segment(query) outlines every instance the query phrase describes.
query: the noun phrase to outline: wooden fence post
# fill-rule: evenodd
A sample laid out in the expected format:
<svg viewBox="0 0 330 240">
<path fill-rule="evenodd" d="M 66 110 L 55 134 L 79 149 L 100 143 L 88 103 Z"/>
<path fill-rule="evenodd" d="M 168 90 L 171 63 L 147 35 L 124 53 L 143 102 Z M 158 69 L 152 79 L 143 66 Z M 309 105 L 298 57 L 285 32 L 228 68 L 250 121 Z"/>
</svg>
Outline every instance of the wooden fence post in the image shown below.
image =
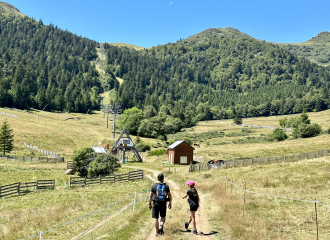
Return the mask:
<svg viewBox="0 0 330 240">
<path fill-rule="evenodd" d="M 128 181 L 130 181 L 130 172 L 128 172 Z"/>
<path fill-rule="evenodd" d="M 101 184 L 101 175 L 99 175 L 99 184 Z"/>
<path fill-rule="evenodd" d="M 133 207 L 133 213 L 134 211 L 136 200 L 136 190 L 135 192 L 134 200 Z"/>
<path fill-rule="evenodd" d="M 225 189 L 225 193 L 226 191 L 226 184 L 228 180 L 228 177 L 226 176 Z"/>
<path fill-rule="evenodd" d="M 244 199 L 243 212 L 243 219 L 244 217 L 245 206 L 246 192 L 246 181 L 245 183 L 245 188 L 244 195 Z"/>
<path fill-rule="evenodd" d="M 71 187 L 71 177 L 69 177 L 69 190 Z"/>
<path fill-rule="evenodd" d="M 84 181 L 86 187 L 86 180 L 87 178 L 86 175 Z"/>
<path fill-rule="evenodd" d="M 317 211 L 317 205 L 316 207 L 317 203 L 316 198 L 315 200 L 315 208 L 316 222 L 317 237 L 317 240 L 319 239 L 318 226 Z"/>
<path fill-rule="evenodd" d="M 17 192 L 19 196 L 20 194 L 20 182 L 18 182 L 17 188 Z"/>
</svg>

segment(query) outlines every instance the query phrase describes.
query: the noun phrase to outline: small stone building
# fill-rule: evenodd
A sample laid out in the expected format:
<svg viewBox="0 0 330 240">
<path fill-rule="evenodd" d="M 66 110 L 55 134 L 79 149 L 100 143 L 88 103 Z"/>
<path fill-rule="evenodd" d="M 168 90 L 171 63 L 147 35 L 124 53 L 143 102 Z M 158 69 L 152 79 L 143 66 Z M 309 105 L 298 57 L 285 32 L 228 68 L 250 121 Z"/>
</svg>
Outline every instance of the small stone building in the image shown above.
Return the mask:
<svg viewBox="0 0 330 240">
<path fill-rule="evenodd" d="M 194 148 L 186 142 L 184 141 L 177 141 L 169 146 L 168 145 L 167 152 L 167 161 L 171 163 L 172 164 L 178 164 L 189 165 L 192 161 L 193 163 L 193 154 Z"/>
</svg>

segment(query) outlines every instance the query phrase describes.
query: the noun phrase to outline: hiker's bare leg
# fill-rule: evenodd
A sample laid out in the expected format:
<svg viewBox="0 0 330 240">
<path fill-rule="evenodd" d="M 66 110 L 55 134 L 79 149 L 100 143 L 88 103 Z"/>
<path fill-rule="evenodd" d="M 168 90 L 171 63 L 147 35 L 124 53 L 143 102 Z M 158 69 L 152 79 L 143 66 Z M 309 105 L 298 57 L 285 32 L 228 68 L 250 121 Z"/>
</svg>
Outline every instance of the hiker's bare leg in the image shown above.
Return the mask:
<svg viewBox="0 0 330 240">
<path fill-rule="evenodd" d="M 191 215 L 190 215 L 188 223 L 188 227 L 189 226 L 192 220 Z"/>
<path fill-rule="evenodd" d="M 191 211 L 191 219 L 194 229 L 197 231 L 196 225 L 195 214 L 196 211 Z"/>
<path fill-rule="evenodd" d="M 166 217 L 161 217 L 160 223 L 161 227 L 162 225 L 163 227 L 166 220 Z"/>
<path fill-rule="evenodd" d="M 154 225 L 157 233 L 159 230 L 159 223 L 158 218 L 154 220 Z"/>
</svg>

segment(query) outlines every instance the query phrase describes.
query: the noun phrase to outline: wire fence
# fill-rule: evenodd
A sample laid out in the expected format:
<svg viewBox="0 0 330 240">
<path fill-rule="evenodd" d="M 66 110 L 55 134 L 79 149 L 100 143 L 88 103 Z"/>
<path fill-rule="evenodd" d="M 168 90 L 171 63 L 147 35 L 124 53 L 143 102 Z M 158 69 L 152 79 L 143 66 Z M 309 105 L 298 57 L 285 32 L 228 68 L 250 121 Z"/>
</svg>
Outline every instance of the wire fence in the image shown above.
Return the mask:
<svg viewBox="0 0 330 240">
<path fill-rule="evenodd" d="M 8 155 L 1 155 L 0 153 L 0 159 L 12 160 L 16 160 L 24 162 L 29 162 L 27 161 L 34 162 L 32 161 L 39 162 L 56 163 L 60 162 L 64 162 L 64 158 L 63 157 L 59 159 L 58 158 L 45 156 L 39 157 L 24 156 Z"/>
<path fill-rule="evenodd" d="M 9 116 L 15 118 L 19 118 L 19 116 L 8 113 L 4 112 L 0 112 L 1 115 L 4 115 Z"/>
<path fill-rule="evenodd" d="M 46 156 L 53 156 L 54 158 L 63 159 L 58 155 L 56 154 L 51 151 L 42 149 L 37 148 L 39 147 L 34 147 L 30 145 L 29 145 L 24 142 L 24 144 L 23 142 L 24 146 L 30 149 L 36 150 L 36 151 L 40 152 Z M 64 162 L 64 159 L 63 160 Z"/>
<path fill-rule="evenodd" d="M 71 227 L 66 233 L 72 235 L 65 238 L 66 239 L 79 239 L 98 228 L 105 228 L 107 222 L 111 220 L 113 215 L 131 209 L 131 211 L 135 211 L 136 204 L 143 201 L 147 200 L 149 189 L 144 190 L 139 192 L 136 192 L 121 200 L 103 207 L 93 212 L 89 213 L 85 215 L 72 220 L 63 224 L 27 237 L 19 238 L 18 240 L 26 239 L 36 237 L 40 239 L 45 238 L 49 238 L 59 236 L 58 232 L 56 231 L 73 224 L 80 222 L 80 224 L 91 225 L 91 227 L 80 232 L 75 233 L 75 231 L 79 231 L 79 229 Z M 94 223 L 97 222 L 97 224 Z"/>
<path fill-rule="evenodd" d="M 259 158 L 232 160 L 221 160 L 216 163 L 211 164 L 207 163 L 194 164 L 190 164 L 189 171 L 189 172 L 200 171 L 210 170 L 212 168 L 228 168 L 255 165 L 269 164 L 281 162 L 292 162 L 309 159 L 317 158 L 325 156 L 329 154 L 330 153 L 330 149 L 325 149 L 323 150 L 322 150 L 311 152 L 296 154 L 280 156 L 268 157 L 263 158 Z"/>
<path fill-rule="evenodd" d="M 36 116 L 39 118 L 39 117 L 43 117 L 45 116 L 41 115 L 29 112 L 25 110 L 23 110 L 12 108 L 4 107 L 4 109 L 5 109 L 18 112 L 31 115 Z"/>
<path fill-rule="evenodd" d="M 249 190 L 246 189 L 246 181 L 244 188 L 239 186 L 236 184 L 232 182 L 226 176 L 225 182 L 228 183 L 233 186 L 242 191 L 244 191 L 243 204 L 243 209 L 242 207 L 243 215 L 244 218 L 245 210 L 246 197 L 247 199 L 246 193 L 265 196 L 273 198 L 285 199 L 287 200 L 303 202 L 308 203 L 312 203 L 313 205 L 313 211 L 315 208 L 315 215 L 316 231 L 317 239 L 319 239 L 319 235 L 318 220 L 317 204 L 322 206 L 330 210 L 330 207 L 323 203 L 318 201 L 317 199 L 313 200 L 303 199 L 287 197 L 280 196 L 257 192 Z M 225 185 L 225 191 L 227 191 L 227 187 Z"/>
</svg>

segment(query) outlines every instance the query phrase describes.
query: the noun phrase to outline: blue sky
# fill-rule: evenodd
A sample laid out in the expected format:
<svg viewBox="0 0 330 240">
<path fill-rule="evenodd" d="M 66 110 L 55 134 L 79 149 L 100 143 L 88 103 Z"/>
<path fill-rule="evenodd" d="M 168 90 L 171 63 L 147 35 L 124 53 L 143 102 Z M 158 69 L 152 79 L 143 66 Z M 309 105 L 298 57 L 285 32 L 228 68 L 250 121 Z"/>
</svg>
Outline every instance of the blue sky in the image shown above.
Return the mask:
<svg viewBox="0 0 330 240">
<path fill-rule="evenodd" d="M 53 23 L 62 29 L 66 29 L 77 34 L 101 42 L 122 42 L 145 47 L 149 47 L 176 41 L 182 38 L 186 38 L 209 28 L 218 28 L 233 27 L 255 38 L 272 42 L 283 43 L 292 43 L 303 42 L 323 31 L 330 31 L 330 1 L 321 0 L 280 0 L 276 1 L 258 0 L 253 1 L 233 0 L 152 0 L 135 1 L 121 0 L 101 0 L 97 1 L 77 0 L 6 0 L 11 4 L 18 8 L 22 13 L 37 20 L 42 19 L 45 24 Z"/>
</svg>

